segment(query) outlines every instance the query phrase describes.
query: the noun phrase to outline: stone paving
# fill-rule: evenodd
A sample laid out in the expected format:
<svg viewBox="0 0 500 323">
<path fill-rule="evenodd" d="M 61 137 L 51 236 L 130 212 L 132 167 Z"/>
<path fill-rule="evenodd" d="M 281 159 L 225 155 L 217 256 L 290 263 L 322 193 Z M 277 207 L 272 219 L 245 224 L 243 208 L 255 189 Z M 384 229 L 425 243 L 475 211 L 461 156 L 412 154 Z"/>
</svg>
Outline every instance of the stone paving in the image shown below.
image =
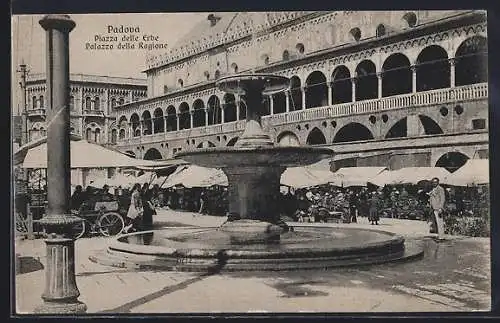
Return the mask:
<svg viewBox="0 0 500 323">
<path fill-rule="evenodd" d="M 429 236 L 427 224 L 420 221 L 384 219 L 379 226 L 370 226 L 365 218 L 361 218 L 358 224 L 326 224 L 330 226 L 343 226 L 378 229 L 398 233 L 423 245 L 425 254 L 422 260 L 365 267 L 332 269 L 325 271 L 278 272 L 214 274 L 149 271 L 139 271 L 109 267 L 90 262 L 87 258 L 94 252 L 105 249 L 111 239 L 102 237 L 84 238 L 76 241 L 76 270 L 78 287 L 81 293 L 80 300 L 87 304 L 89 313 L 117 313 L 274 312 L 429 312 L 490 311 L 490 239 L 449 236 L 445 242 L 437 243 Z M 43 266 L 45 262 L 45 245 L 41 239 L 16 241 L 15 247 L 21 262 L 21 273 L 16 275 L 16 307 L 18 313 L 32 313 L 34 308 L 40 304 L 45 281 Z M 155 218 L 156 228 L 180 224 L 213 227 L 221 224 L 225 218 L 162 210 Z"/>
</svg>

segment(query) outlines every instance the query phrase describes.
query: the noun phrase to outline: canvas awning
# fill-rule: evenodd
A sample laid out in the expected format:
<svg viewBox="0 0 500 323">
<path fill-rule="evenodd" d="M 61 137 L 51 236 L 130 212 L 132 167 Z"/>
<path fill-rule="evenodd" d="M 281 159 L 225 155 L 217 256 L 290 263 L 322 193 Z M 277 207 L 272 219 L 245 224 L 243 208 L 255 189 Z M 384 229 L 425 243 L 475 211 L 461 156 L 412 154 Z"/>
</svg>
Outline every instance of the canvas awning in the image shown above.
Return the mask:
<svg viewBox="0 0 500 323">
<path fill-rule="evenodd" d="M 453 173 L 448 175 L 440 181 L 444 184 L 456 186 L 465 186 L 482 185 L 489 184 L 489 159 L 469 159 L 464 165 Z"/>
<path fill-rule="evenodd" d="M 383 172 L 387 171 L 387 167 L 375 167 L 347 167 L 341 168 L 334 173 L 339 177 L 340 183 L 336 182 L 333 183 L 343 187 L 358 186 L 366 186 L 369 181 L 370 181 Z"/>
<path fill-rule="evenodd" d="M 227 186 L 228 182 L 227 177 L 222 170 L 214 168 L 209 168 L 193 165 L 187 166 L 181 166 L 172 174 L 169 177 L 164 183 L 163 187 L 171 187 L 181 185 L 188 188 L 197 187 L 209 187 L 214 185 Z"/>
<path fill-rule="evenodd" d="M 124 154 L 102 146 L 98 144 L 90 143 L 84 140 L 76 139 L 71 138 L 70 153 L 71 168 L 101 168 L 124 167 L 148 167 L 152 168 L 161 166 L 163 162 L 159 161 L 144 160 L 132 158 Z M 18 158 L 24 157 L 22 160 L 22 167 L 31 169 L 42 168 L 47 168 L 47 147 L 46 138 L 42 138 L 42 140 L 32 143 L 18 150 Z"/>
<path fill-rule="evenodd" d="M 368 182 L 380 186 L 389 185 L 412 184 L 418 184 L 418 182 L 425 180 L 430 180 L 435 177 L 439 178 L 441 180 L 450 174 L 445 168 L 439 167 L 407 167 L 392 171 L 384 171 Z"/>
</svg>

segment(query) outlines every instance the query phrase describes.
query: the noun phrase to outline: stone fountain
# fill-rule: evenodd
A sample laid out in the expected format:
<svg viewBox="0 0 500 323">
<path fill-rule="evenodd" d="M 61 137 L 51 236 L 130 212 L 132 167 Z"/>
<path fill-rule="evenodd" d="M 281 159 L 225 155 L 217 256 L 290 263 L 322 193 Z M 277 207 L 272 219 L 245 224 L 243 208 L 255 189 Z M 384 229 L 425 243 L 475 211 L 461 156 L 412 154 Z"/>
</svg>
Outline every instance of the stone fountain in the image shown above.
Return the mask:
<svg viewBox="0 0 500 323">
<path fill-rule="evenodd" d="M 326 227 L 296 226 L 292 228 L 279 219 L 279 199 L 280 177 L 287 167 L 305 166 L 333 156 L 333 151 L 327 148 L 307 147 L 275 147 L 272 138 L 262 129 L 261 118 L 264 107 L 262 96 L 283 91 L 289 87 L 289 78 L 265 74 L 241 74 L 222 78 L 217 81 L 218 88 L 225 92 L 243 96 L 246 102 L 246 127 L 234 147 L 210 148 L 179 152 L 176 157 L 200 166 L 222 169 L 228 178 L 229 217 L 225 224 L 215 228 L 174 228 L 131 234 L 120 237 L 104 251 L 89 258 L 102 264 L 122 267 L 129 266 L 144 269 L 151 268 L 169 270 L 194 271 L 216 270 L 220 271 L 259 270 L 296 270 L 379 263 L 422 255 L 422 250 L 414 245 L 406 243 L 402 237 L 383 231 L 350 228 L 346 226 Z"/>
<path fill-rule="evenodd" d="M 285 77 L 263 74 L 249 74 L 226 77 L 221 79 L 217 82 L 218 88 L 225 92 L 245 97 L 247 109 L 246 114 L 246 128 L 234 147 L 214 148 L 181 152 L 176 155 L 189 163 L 212 168 L 221 168 L 228 177 L 228 193 L 230 220 L 222 226 L 221 230 L 227 232 L 235 243 L 271 242 L 279 240 L 280 234 L 290 229 L 279 218 L 279 202 L 278 198 L 281 174 L 289 167 L 308 165 L 332 156 L 334 151 L 326 148 L 300 147 L 275 147 L 272 138 L 262 129 L 261 116 L 264 112 L 263 95 L 285 91 L 289 86 L 289 79 Z"/>
</svg>

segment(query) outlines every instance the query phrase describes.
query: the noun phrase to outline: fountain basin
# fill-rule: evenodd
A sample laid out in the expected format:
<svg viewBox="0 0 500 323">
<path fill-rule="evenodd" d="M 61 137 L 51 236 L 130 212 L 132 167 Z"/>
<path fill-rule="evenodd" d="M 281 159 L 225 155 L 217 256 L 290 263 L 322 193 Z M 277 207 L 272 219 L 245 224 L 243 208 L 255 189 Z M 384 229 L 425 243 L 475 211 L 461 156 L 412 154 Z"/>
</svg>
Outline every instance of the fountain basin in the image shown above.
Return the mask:
<svg viewBox="0 0 500 323">
<path fill-rule="evenodd" d="M 382 231 L 342 227 L 336 228 L 301 226 L 294 228 L 293 232 L 282 233 L 277 243 L 267 243 L 238 244 L 232 241 L 231 236 L 217 228 L 194 229 L 190 228 L 172 228 L 125 235 L 118 238 L 105 250 L 91 256 L 89 260 L 105 265 L 120 267 L 127 267 L 144 270 L 148 269 L 203 272 L 208 271 L 264 271 L 318 269 L 375 264 L 413 258 L 423 255 L 423 249 L 413 241 L 406 241 L 403 237 Z"/>
<path fill-rule="evenodd" d="M 308 165 L 312 164 L 326 158 L 331 158 L 333 154 L 332 150 L 328 148 L 306 147 L 269 147 L 255 148 L 233 147 L 218 147 L 216 148 L 208 148 L 182 151 L 176 154 L 176 158 L 180 158 L 188 162 L 204 167 L 219 168 L 249 166 L 270 166 L 293 167 Z"/>
</svg>

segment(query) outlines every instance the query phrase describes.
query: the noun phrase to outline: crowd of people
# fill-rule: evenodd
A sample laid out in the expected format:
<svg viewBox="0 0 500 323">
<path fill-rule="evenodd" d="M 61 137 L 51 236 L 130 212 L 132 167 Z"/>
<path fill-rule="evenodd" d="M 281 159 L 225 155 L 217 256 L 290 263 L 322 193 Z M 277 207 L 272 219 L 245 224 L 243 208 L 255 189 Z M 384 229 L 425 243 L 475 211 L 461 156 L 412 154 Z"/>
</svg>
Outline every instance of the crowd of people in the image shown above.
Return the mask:
<svg viewBox="0 0 500 323">
<path fill-rule="evenodd" d="M 385 218 L 415 219 L 433 221 L 434 231 L 439 233 L 444 231 L 442 217 L 443 212 L 454 212 L 458 215 L 467 211 L 467 197 L 464 190 L 443 188 L 436 177 L 426 185 L 413 185 L 377 187 L 373 186 L 341 188 L 329 185 L 298 189 L 288 188 L 282 191 L 279 197 L 281 217 L 300 222 L 328 222 L 332 221 L 348 223 L 357 222 L 359 217 L 366 217 L 371 225 L 377 225 Z M 150 228 L 153 222 L 152 215 L 160 208 L 191 212 L 208 215 L 227 216 L 229 208 L 227 187 L 215 186 L 203 188 L 188 188 L 180 186 L 168 188 L 161 188 L 157 185 L 150 187 L 148 183 L 135 184 L 131 190 L 117 188 L 113 195 L 106 184 L 101 190 L 88 185 L 84 192 L 81 186 L 77 186 L 71 198 L 71 208 L 83 212 L 93 207 L 92 201 L 100 201 L 115 200 L 119 201 L 121 213 L 127 221 L 125 232 Z"/>
</svg>

